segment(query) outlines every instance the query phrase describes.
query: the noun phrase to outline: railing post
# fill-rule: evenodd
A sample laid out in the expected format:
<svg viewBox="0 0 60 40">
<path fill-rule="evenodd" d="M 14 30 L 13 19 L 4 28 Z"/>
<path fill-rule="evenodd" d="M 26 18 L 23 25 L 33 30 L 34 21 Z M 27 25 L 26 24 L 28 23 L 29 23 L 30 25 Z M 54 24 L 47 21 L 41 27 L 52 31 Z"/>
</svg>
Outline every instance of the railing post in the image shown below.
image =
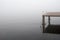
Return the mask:
<svg viewBox="0 0 60 40">
<path fill-rule="evenodd" d="M 42 22 L 43 30 L 43 34 L 45 31 L 45 16 L 43 14 L 42 18 Z"/>
<path fill-rule="evenodd" d="M 48 16 L 48 25 L 50 25 L 50 16 Z"/>
</svg>

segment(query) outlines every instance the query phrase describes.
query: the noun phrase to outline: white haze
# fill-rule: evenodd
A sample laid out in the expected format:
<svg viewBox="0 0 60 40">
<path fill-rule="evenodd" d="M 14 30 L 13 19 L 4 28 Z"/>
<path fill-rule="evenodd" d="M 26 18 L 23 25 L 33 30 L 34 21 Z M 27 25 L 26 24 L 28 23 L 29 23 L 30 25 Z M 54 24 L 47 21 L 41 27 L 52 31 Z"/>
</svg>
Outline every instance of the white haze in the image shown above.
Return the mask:
<svg viewBox="0 0 60 40">
<path fill-rule="evenodd" d="M 28 33 L 33 33 L 33 34 L 38 32 L 38 34 L 40 30 L 40 26 L 42 23 L 42 13 L 43 15 L 42 11 L 47 12 L 56 11 L 54 12 L 59 11 L 60 11 L 60 0 L 0 0 L 0 31 L 4 31 L 3 34 L 4 32 L 8 31 L 9 32 L 8 30 L 12 31 L 15 30 L 19 30 L 21 33 L 21 35 L 23 31 L 23 35 L 25 33 L 27 33 L 28 30 Z M 5 30 L 6 30 L 7 31 L 5 31 Z M 25 34 L 25 35 L 26 35 L 27 34 Z"/>
</svg>

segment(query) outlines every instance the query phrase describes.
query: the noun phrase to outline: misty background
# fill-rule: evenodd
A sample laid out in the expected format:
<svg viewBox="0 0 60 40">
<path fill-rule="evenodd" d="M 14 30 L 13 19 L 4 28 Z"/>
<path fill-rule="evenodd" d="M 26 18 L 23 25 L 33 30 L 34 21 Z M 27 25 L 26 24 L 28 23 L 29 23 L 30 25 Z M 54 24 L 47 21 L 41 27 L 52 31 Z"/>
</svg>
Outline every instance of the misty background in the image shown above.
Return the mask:
<svg viewBox="0 0 60 40">
<path fill-rule="evenodd" d="M 43 14 L 42 11 L 44 11 L 45 14 L 46 12 L 57 12 L 58 11 L 59 12 L 60 11 L 60 0 L 0 0 L 0 34 L 1 34 L 1 38 L 5 38 L 8 37 L 8 38 L 12 37 L 12 38 L 16 36 L 20 37 L 20 38 L 25 38 L 26 37 L 26 38 L 29 37 L 31 39 L 32 38 L 34 39 L 34 38 L 40 38 L 41 35 L 40 34 L 42 33 L 42 28 L 39 27 L 41 26 L 42 23 L 42 14 Z M 51 18 L 51 23 L 56 23 L 59 24 L 59 21 L 60 19 L 59 18 L 56 18 L 54 17 L 54 19 L 53 18 Z M 53 20 L 52 19 L 53 19 Z M 56 20 L 57 19 L 57 20 Z M 53 21 L 54 20 L 54 21 Z"/>
</svg>

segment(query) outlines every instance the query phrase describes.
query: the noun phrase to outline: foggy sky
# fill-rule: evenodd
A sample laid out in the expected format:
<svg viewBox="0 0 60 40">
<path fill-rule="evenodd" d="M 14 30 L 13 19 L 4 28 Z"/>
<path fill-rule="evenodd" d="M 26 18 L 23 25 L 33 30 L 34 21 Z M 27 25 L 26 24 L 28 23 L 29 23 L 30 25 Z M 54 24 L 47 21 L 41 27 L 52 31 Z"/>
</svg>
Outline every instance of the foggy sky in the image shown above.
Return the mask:
<svg viewBox="0 0 60 40">
<path fill-rule="evenodd" d="M 40 23 L 42 14 L 43 14 L 42 11 L 46 12 L 47 10 L 47 12 L 52 11 L 60 11 L 60 4 L 59 6 L 60 1 L 59 3 L 60 0 L 0 0 L 0 23 L 1 25 L 11 23 L 19 23 L 17 22 L 22 23 Z"/>
</svg>

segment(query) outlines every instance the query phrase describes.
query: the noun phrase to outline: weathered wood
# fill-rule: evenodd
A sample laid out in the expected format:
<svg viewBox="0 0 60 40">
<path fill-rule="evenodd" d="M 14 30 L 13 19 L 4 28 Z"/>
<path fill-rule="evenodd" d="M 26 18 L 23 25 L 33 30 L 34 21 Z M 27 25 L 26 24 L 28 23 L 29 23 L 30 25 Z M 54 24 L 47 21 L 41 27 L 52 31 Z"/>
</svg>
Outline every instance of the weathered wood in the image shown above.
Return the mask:
<svg viewBox="0 0 60 40">
<path fill-rule="evenodd" d="M 45 30 L 45 16 L 43 14 L 42 18 L 43 17 L 42 21 L 43 23 L 42 22 L 43 30 L 43 34 Z"/>
<path fill-rule="evenodd" d="M 48 25 L 50 25 L 50 16 L 48 16 Z"/>
<path fill-rule="evenodd" d="M 50 22 L 50 17 L 60 17 L 60 12 L 48 12 L 42 15 L 42 20 L 43 26 L 42 24 L 43 28 L 43 34 L 45 30 L 45 17 L 48 17 L 48 25 L 52 24 Z"/>
<path fill-rule="evenodd" d="M 60 12 L 48 12 L 42 15 L 46 16 L 60 16 Z"/>
</svg>

